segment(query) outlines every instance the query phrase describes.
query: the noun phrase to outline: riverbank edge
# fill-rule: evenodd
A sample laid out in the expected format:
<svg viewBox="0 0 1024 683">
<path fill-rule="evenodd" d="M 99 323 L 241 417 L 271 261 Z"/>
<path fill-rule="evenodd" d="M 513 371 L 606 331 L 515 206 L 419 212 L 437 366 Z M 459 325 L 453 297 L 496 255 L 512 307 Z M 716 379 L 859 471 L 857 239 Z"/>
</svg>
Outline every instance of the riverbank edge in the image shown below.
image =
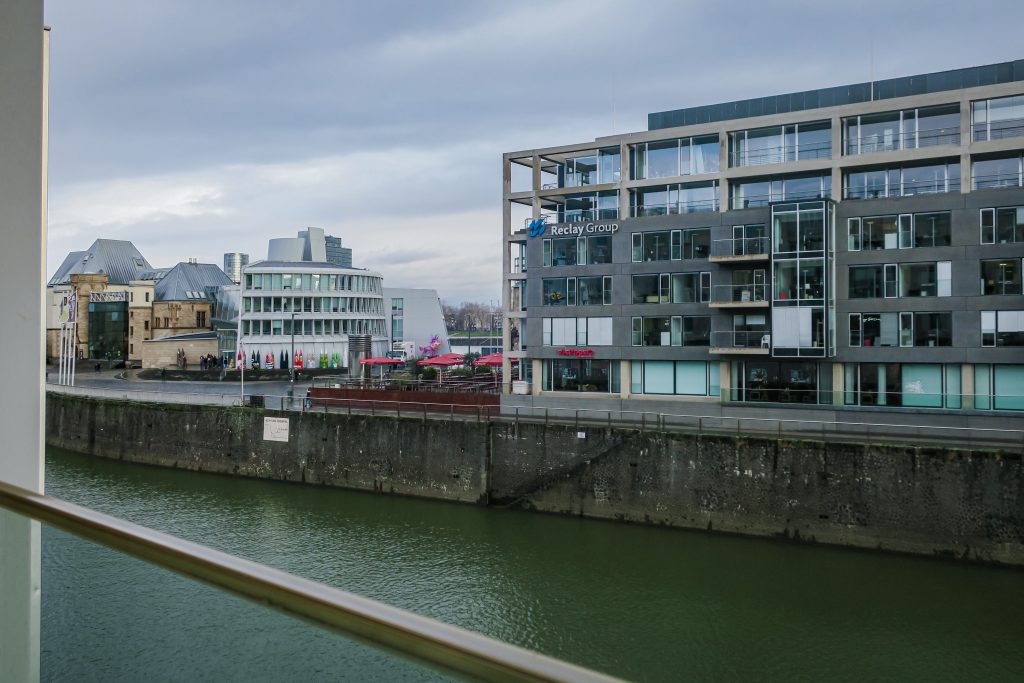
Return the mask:
<svg viewBox="0 0 1024 683">
<path fill-rule="evenodd" d="M 1021 454 L 1005 452 L 655 432 L 616 428 L 578 430 L 571 426 L 295 412 L 125 401 L 48 393 L 46 444 L 94 456 L 189 470 L 313 484 L 609 520 L 712 531 L 1019 566 L 1024 566 L 1024 493 Z M 289 418 L 288 442 L 264 440 L 264 417 Z"/>
</svg>

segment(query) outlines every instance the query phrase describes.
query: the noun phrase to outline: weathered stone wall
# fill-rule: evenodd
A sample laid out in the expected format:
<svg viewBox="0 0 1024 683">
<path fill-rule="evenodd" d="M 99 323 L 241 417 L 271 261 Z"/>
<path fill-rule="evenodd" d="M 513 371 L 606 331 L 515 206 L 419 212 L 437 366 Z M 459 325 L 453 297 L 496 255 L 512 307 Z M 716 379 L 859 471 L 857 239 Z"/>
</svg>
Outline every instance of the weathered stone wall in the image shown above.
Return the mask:
<svg viewBox="0 0 1024 683">
<path fill-rule="evenodd" d="M 283 412 L 210 406 L 191 406 L 96 399 L 50 393 L 47 398 L 47 445 L 109 458 L 199 471 L 372 490 L 465 502 L 478 502 L 486 493 L 487 424 L 314 413 Z M 289 442 L 264 441 L 264 417 L 289 417 Z"/>
<path fill-rule="evenodd" d="M 1024 493 L 1021 454 L 862 444 L 703 436 L 600 429 L 577 432 L 573 427 L 500 424 L 492 436 L 491 501 L 497 505 L 517 505 L 541 511 L 800 540 L 850 546 L 1024 564 Z"/>
<path fill-rule="evenodd" d="M 346 487 L 583 516 L 1024 565 L 1024 496 L 1021 455 L 1016 453 L 696 435 L 607 428 L 578 430 L 570 426 L 383 417 L 314 413 L 305 414 L 222 407 L 132 403 L 50 394 L 47 400 L 47 439 L 51 445 L 100 456 L 195 470 Z M 291 419 L 289 443 L 262 441 L 265 415 Z"/>
</svg>

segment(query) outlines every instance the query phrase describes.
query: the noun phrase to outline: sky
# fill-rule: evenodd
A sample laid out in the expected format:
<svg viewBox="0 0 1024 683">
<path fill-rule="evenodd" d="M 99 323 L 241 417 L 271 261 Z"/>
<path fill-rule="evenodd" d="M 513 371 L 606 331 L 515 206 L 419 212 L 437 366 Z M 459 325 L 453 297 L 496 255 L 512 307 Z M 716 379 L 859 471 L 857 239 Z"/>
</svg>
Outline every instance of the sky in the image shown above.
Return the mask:
<svg viewBox="0 0 1024 683">
<path fill-rule="evenodd" d="M 51 274 L 69 251 L 85 249 L 97 238 L 130 239 L 155 267 L 190 259 L 221 264 L 224 251 L 247 251 L 253 260 L 265 259 L 267 239 L 292 235 L 308 226 L 321 227 L 354 249 L 354 265 L 383 272 L 386 286 L 434 288 L 446 302 L 499 300 L 501 288 L 501 155 L 506 152 L 587 141 L 609 134 L 644 130 L 651 112 L 1024 58 L 1018 34 L 1024 22 L 1024 3 L 1017 1 L 929 2 L 689 2 L 685 0 L 504 0 L 234 2 L 230 0 L 46 0 L 46 20 L 51 29 L 48 267 Z"/>
</svg>

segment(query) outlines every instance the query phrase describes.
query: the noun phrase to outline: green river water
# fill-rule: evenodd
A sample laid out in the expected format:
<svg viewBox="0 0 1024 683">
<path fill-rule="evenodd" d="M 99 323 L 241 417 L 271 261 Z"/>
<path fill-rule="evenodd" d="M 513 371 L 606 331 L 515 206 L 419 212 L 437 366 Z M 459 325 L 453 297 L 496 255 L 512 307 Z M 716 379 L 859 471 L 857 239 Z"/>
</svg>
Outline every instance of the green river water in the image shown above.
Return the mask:
<svg viewBox="0 0 1024 683">
<path fill-rule="evenodd" d="M 506 511 L 342 490 L 242 479 L 133 465 L 50 450 L 47 455 L 47 494 L 504 640 L 628 679 L 656 681 L 1024 681 L 1024 571 L 693 532 Z M 46 526 L 43 530 L 42 670 L 45 681 L 221 681 L 438 680 L 441 675 Z"/>
</svg>

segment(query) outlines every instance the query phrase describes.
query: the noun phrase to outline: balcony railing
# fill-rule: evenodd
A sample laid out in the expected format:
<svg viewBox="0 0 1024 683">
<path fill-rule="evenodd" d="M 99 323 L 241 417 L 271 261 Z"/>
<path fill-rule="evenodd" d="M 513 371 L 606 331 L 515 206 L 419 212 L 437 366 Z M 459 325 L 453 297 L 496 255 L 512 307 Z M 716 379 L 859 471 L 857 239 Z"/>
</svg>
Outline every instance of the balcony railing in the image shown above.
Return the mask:
<svg viewBox="0 0 1024 683">
<path fill-rule="evenodd" d="M 718 210 L 718 199 L 684 201 L 659 204 L 652 204 L 648 203 L 635 205 L 633 209 L 633 217 L 644 217 L 668 215 L 677 215 L 702 212 L 712 212 Z"/>
<path fill-rule="evenodd" d="M 711 257 L 716 258 L 748 256 L 766 256 L 770 253 L 771 243 L 769 237 L 752 237 L 750 238 L 735 238 L 715 240 L 712 244 Z"/>
<path fill-rule="evenodd" d="M 920 130 L 916 133 L 894 133 L 890 135 L 879 135 L 863 136 L 859 139 L 848 140 L 845 153 L 849 155 L 865 154 L 879 152 L 905 150 L 944 145 L 960 145 L 960 130 L 943 129 Z"/>
<path fill-rule="evenodd" d="M 784 163 L 802 160 L 825 159 L 830 159 L 832 155 L 831 141 L 806 144 L 779 146 L 748 150 L 735 150 L 732 156 L 732 167 L 755 166 L 760 165 Z"/>
<path fill-rule="evenodd" d="M 936 194 L 950 192 L 958 192 L 960 188 L 960 178 L 950 178 L 948 182 L 940 180 L 911 181 L 902 183 L 902 189 L 896 188 L 874 187 L 870 186 L 863 188 L 844 188 L 844 199 L 868 199 Z"/>
<path fill-rule="evenodd" d="M 616 679 L 450 625 L 300 577 L 38 493 L 0 482 L 0 507 L 206 583 L 344 635 L 357 638 L 374 646 L 456 674 L 487 680 L 562 681 L 612 681 Z"/>
<path fill-rule="evenodd" d="M 988 124 L 974 124 L 973 129 L 974 141 L 996 140 L 1020 136 L 1024 136 L 1024 118 L 1017 118 L 1015 119 L 1008 119 Z"/>
<path fill-rule="evenodd" d="M 712 331 L 711 346 L 715 348 L 760 349 L 770 349 L 770 334 L 766 331 Z"/>
<path fill-rule="evenodd" d="M 1021 173 L 1012 173 L 981 175 L 977 175 L 973 176 L 973 185 L 974 189 L 994 189 L 1012 187 L 1022 187 Z"/>
<path fill-rule="evenodd" d="M 806 192 L 787 192 L 779 196 L 775 196 L 768 194 L 764 194 L 737 196 L 732 196 L 731 201 L 731 209 L 738 209 L 764 207 L 769 206 L 772 202 L 789 201 L 795 201 L 819 199 L 826 199 L 830 197 L 830 192 L 812 191 Z"/>
<path fill-rule="evenodd" d="M 747 303 L 762 302 L 767 303 L 768 286 L 765 284 L 742 284 L 738 285 L 714 285 L 712 289 L 712 296 L 711 303 Z"/>
</svg>

